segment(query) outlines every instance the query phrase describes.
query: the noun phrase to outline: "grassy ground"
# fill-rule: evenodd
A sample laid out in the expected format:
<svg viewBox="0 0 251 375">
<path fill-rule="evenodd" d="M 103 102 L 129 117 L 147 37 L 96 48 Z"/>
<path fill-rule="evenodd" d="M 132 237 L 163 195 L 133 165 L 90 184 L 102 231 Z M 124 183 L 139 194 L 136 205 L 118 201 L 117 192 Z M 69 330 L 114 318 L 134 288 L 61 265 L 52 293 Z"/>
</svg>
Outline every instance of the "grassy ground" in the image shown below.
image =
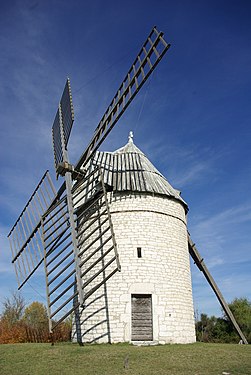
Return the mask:
<svg viewBox="0 0 251 375">
<path fill-rule="evenodd" d="M 221 375 L 228 372 L 232 375 L 247 375 L 251 374 L 251 345 L 213 344 L 167 345 L 163 346 L 137 347 L 128 344 L 106 345 L 88 345 L 81 347 L 76 344 L 56 344 L 54 347 L 49 344 L 10 344 L 0 345 L 0 375 L 63 375 L 67 374 L 82 375 L 118 375 L 122 374 L 129 375 L 201 375 Z"/>
</svg>

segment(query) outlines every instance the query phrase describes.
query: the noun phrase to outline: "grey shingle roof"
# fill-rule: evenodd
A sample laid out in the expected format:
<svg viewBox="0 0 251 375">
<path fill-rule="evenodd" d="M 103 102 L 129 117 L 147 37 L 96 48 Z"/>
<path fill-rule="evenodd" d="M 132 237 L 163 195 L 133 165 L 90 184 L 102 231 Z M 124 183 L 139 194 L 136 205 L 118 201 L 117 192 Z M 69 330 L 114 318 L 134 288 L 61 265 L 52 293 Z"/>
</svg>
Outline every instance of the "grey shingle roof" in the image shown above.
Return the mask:
<svg viewBox="0 0 251 375">
<path fill-rule="evenodd" d="M 98 165 L 100 166 L 104 174 L 104 182 L 114 187 L 113 191 L 119 192 L 123 191 L 144 192 L 149 192 L 163 195 L 175 198 L 183 203 L 186 209 L 188 208 L 186 202 L 180 197 L 180 192 L 172 187 L 166 179 L 154 166 L 145 155 L 133 142 L 131 138 L 130 138 L 128 143 L 123 147 L 113 152 L 96 152 L 95 156 L 89 168 L 92 168 Z"/>
</svg>

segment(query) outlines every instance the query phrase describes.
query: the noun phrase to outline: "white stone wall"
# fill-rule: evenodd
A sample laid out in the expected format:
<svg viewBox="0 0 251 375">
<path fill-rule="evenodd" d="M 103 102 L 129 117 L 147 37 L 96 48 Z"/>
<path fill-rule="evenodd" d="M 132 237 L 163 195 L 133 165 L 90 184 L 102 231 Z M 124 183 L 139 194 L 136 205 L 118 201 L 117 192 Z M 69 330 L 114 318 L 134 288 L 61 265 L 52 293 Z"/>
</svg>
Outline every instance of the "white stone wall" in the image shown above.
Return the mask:
<svg viewBox="0 0 251 375">
<path fill-rule="evenodd" d="M 195 341 L 194 315 L 192 298 L 191 281 L 185 210 L 181 203 L 173 199 L 165 197 L 139 193 L 119 193 L 110 196 L 110 209 L 121 265 L 121 273 L 117 272 L 93 297 L 98 299 L 88 306 L 82 315 L 82 329 L 84 341 L 111 342 L 131 342 L 131 294 L 152 294 L 153 324 L 153 341 L 160 343 L 189 343 Z M 137 247 L 142 248 L 142 258 L 137 257 Z"/>
</svg>

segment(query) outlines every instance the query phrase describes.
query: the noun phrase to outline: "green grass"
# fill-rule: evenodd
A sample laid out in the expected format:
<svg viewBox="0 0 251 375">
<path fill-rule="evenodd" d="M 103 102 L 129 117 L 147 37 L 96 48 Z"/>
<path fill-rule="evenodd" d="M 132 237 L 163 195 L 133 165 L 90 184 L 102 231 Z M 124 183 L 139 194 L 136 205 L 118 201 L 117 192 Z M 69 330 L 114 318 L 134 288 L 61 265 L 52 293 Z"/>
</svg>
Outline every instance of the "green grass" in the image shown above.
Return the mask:
<svg viewBox="0 0 251 375">
<path fill-rule="evenodd" d="M 225 372 L 234 375 L 247 375 L 251 374 L 251 345 L 215 344 L 204 344 L 200 343 L 185 345 L 173 345 L 140 347 L 136 347 L 128 344 L 104 345 L 88 345 L 81 347 L 76 344 L 57 344 L 53 346 L 49 344 L 4 344 L 0 345 L 0 375 L 58 375 L 70 374 L 79 375 L 118 375 L 122 374 L 131 375 L 184 375 L 221 375 Z M 128 365 L 126 369 L 124 366 L 126 361 L 128 357 Z"/>
</svg>

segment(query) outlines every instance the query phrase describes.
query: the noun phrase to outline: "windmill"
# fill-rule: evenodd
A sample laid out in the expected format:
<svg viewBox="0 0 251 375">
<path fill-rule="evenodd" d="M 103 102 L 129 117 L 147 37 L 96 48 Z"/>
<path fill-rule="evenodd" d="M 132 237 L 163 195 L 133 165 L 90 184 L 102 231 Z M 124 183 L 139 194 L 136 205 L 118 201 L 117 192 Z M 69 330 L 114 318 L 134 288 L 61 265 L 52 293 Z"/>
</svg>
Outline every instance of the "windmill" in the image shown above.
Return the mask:
<svg viewBox="0 0 251 375">
<path fill-rule="evenodd" d="M 113 190 L 113 186 L 108 177 L 111 164 L 111 155 L 105 155 L 105 168 L 103 159 L 97 158 L 97 151 L 100 146 L 158 64 L 171 45 L 165 41 L 163 34 L 154 27 L 150 33 L 97 127 L 91 140 L 74 167 L 70 162 L 68 155 L 68 143 L 74 120 L 73 106 L 69 79 L 68 78 L 58 107 L 52 129 L 55 169 L 57 176 L 61 176 L 65 181 L 57 192 L 48 171 L 43 176 L 21 214 L 8 235 L 19 289 L 25 284 L 43 262 L 45 271 L 49 328 L 51 333 L 66 318 L 74 312 L 75 318 L 77 341 L 81 342 L 82 322 L 92 318 L 100 310 L 105 310 L 106 314 L 105 322 L 109 325 L 109 301 L 104 293 L 104 306 L 99 308 L 100 297 L 97 293 L 116 277 L 117 273 L 121 271 L 120 258 L 116 239 L 117 235 L 112 218 L 110 199 Z M 234 325 L 243 342 L 248 343 L 245 338 L 198 252 L 189 235 L 185 231 L 186 239 L 186 246 L 195 263 L 203 273 L 213 289 L 225 312 Z M 145 293 L 132 294 L 132 309 L 136 309 L 133 313 L 135 317 L 146 306 L 148 316 L 151 321 L 149 310 L 149 292 Z M 134 148 L 131 135 L 128 148 L 130 152 L 129 163 L 134 171 L 142 162 L 143 156 Z M 113 158 L 113 164 L 116 160 L 118 170 L 124 154 L 119 151 Z M 180 197 L 170 188 L 169 194 L 185 207 Z M 99 306 L 86 318 L 82 318 L 90 306 Z M 141 248 L 137 247 L 138 258 L 141 258 Z M 93 326 L 99 326 L 100 322 L 94 321 Z M 150 165 L 149 173 L 155 173 Z M 136 325 L 134 335 L 138 338 Z M 148 339 L 152 339 L 153 335 L 149 334 Z M 142 168 L 141 172 L 143 177 L 145 172 Z M 174 312 L 169 312 L 170 318 Z"/>
</svg>

